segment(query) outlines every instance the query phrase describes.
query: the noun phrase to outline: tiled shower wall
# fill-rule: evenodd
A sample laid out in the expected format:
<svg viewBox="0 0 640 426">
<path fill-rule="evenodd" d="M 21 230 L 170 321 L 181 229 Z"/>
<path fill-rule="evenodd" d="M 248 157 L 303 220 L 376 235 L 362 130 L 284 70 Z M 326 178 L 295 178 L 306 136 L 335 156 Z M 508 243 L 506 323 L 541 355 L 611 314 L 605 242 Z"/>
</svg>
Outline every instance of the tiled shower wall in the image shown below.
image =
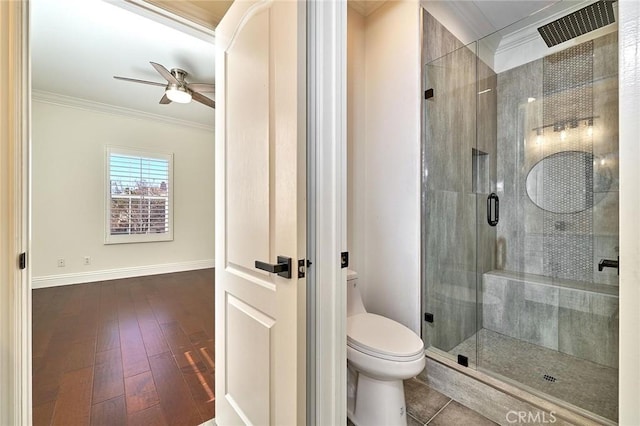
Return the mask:
<svg viewBox="0 0 640 426">
<path fill-rule="evenodd" d="M 618 259 L 618 114 L 617 91 L 617 32 L 607 35 L 502 73 L 498 75 L 498 194 L 501 200 L 501 218 L 497 230 L 497 248 L 496 269 L 537 274 L 551 277 L 617 285 L 617 273 L 615 269 L 596 270 L 599 259 Z M 545 157 L 561 151 L 585 151 L 593 154 L 593 169 L 586 195 L 588 209 L 575 213 L 555 213 L 541 209 L 532 202 L 526 193 L 526 178 L 531 168 Z M 576 129 L 567 125 L 564 138 L 551 127 L 554 123 L 593 116 L 593 133 L 587 133 L 586 120 L 580 120 Z M 549 182 L 547 186 L 562 192 L 562 184 Z M 543 131 L 540 136 L 536 130 L 542 127 Z"/>
</svg>

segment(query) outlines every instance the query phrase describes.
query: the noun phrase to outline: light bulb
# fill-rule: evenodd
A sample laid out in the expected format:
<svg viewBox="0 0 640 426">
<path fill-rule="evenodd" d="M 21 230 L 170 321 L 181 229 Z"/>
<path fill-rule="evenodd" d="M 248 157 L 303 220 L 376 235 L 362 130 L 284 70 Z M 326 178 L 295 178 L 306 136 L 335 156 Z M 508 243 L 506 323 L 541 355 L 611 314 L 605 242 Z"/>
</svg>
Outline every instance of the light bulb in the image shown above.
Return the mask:
<svg viewBox="0 0 640 426">
<path fill-rule="evenodd" d="M 587 129 L 587 134 L 589 137 L 593 136 L 593 126 L 588 126 Z"/>
<path fill-rule="evenodd" d="M 179 103 L 187 103 L 191 102 L 192 97 L 190 93 L 185 89 L 181 87 L 171 87 L 166 90 L 165 94 L 171 101 Z"/>
<path fill-rule="evenodd" d="M 566 139 L 567 135 L 565 130 L 562 130 L 560 133 L 560 139 L 564 141 Z"/>
</svg>

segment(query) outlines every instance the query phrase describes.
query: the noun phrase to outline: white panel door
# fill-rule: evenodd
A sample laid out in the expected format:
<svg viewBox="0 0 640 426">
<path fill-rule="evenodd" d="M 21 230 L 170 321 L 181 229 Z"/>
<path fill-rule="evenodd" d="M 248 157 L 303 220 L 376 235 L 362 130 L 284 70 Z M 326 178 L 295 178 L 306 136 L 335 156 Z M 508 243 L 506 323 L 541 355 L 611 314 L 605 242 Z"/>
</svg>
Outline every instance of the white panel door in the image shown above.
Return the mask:
<svg viewBox="0 0 640 426">
<path fill-rule="evenodd" d="M 266 425 L 292 425 L 305 423 L 305 280 L 298 278 L 298 259 L 305 259 L 306 199 L 305 160 L 306 130 L 305 25 L 304 4 L 293 1 L 250 1 L 236 0 L 216 29 L 216 363 L 216 423 L 221 426 L 243 424 Z M 278 256 L 291 258 L 291 279 L 256 268 L 256 260 L 276 266 Z"/>
</svg>

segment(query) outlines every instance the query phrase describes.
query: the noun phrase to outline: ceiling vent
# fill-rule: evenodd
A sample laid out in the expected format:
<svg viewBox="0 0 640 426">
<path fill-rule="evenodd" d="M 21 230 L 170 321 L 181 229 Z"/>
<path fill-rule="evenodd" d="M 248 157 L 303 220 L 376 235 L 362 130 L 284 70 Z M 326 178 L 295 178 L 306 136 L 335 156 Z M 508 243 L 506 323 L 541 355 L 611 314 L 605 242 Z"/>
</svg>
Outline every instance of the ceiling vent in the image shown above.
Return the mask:
<svg viewBox="0 0 640 426">
<path fill-rule="evenodd" d="M 554 46 L 605 26 L 614 23 L 615 19 L 612 0 L 600 0 L 561 18 L 538 28 L 538 30 L 548 47 Z"/>
</svg>

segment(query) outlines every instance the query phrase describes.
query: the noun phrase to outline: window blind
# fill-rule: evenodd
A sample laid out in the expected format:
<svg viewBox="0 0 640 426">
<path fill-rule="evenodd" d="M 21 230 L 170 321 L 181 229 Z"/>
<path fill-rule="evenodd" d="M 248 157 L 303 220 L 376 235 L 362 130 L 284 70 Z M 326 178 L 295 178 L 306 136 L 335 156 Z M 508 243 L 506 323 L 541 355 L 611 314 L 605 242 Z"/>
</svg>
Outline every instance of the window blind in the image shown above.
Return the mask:
<svg viewBox="0 0 640 426">
<path fill-rule="evenodd" d="M 108 177 L 109 187 L 108 191 L 107 238 L 108 242 L 116 242 L 117 236 L 156 236 L 155 240 L 161 239 L 165 236 L 172 234 L 171 223 L 171 156 L 161 155 L 126 153 L 110 149 L 108 153 Z M 121 242 L 127 242 L 126 238 L 120 238 Z M 132 240 L 139 241 L 139 237 Z"/>
</svg>

